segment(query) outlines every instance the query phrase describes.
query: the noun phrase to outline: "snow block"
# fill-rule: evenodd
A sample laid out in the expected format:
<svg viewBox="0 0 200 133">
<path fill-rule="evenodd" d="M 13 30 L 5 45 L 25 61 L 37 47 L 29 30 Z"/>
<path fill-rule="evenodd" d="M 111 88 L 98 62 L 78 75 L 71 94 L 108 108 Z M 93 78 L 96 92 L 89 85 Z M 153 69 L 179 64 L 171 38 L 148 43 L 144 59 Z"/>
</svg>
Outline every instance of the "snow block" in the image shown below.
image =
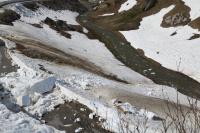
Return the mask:
<svg viewBox="0 0 200 133">
<path fill-rule="evenodd" d="M 52 91 L 54 87 L 56 79 L 55 77 L 49 77 L 49 78 L 42 80 L 34 84 L 30 89 L 32 92 L 36 92 L 42 94 Z"/>
<path fill-rule="evenodd" d="M 31 103 L 31 97 L 30 99 L 29 95 L 25 95 L 23 96 L 19 96 L 17 99 L 17 104 L 20 106 L 24 106 L 25 107 L 30 105 Z"/>
</svg>

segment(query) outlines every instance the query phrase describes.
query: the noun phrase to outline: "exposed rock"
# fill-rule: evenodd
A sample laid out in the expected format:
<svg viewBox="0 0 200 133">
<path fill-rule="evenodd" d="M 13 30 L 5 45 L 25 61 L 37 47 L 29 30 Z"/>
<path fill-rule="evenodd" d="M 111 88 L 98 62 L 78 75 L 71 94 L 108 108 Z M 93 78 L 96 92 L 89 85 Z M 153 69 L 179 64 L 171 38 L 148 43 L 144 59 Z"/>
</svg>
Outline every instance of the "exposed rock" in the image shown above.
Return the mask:
<svg viewBox="0 0 200 133">
<path fill-rule="evenodd" d="M 166 17 L 164 20 L 165 23 L 170 26 L 177 26 L 183 23 L 185 23 L 189 21 L 188 17 L 189 18 L 190 17 L 183 15 L 185 14 L 179 13 L 177 13 L 171 16 Z"/>
<path fill-rule="evenodd" d="M 48 25 L 53 29 L 55 30 L 59 33 L 67 38 L 71 38 L 71 34 L 70 34 L 66 32 L 68 28 L 67 27 L 64 23 L 65 22 L 63 22 L 58 25 L 58 23 L 50 18 L 47 17 L 44 21 L 44 23 Z"/>
<path fill-rule="evenodd" d="M 75 31 L 83 33 L 83 28 L 79 25 L 74 25 L 68 24 L 64 21 L 63 20 L 59 20 L 55 21 L 50 18 L 47 17 L 44 21 L 44 23 L 48 25 L 53 29 L 60 33 L 62 35 L 68 38 L 71 38 L 71 36 L 68 32 L 67 34 L 67 31 Z"/>
<path fill-rule="evenodd" d="M 16 20 L 20 19 L 20 15 L 15 12 L 11 10 L 6 10 L 2 13 L 0 13 L 0 24 L 13 25 L 12 22 Z"/>
<path fill-rule="evenodd" d="M 200 34 L 193 34 L 193 36 L 192 36 L 187 40 L 191 40 L 195 39 L 200 38 Z"/>
<path fill-rule="evenodd" d="M 0 39 L 0 47 L 4 47 L 5 46 L 5 42 L 4 41 Z"/>
</svg>

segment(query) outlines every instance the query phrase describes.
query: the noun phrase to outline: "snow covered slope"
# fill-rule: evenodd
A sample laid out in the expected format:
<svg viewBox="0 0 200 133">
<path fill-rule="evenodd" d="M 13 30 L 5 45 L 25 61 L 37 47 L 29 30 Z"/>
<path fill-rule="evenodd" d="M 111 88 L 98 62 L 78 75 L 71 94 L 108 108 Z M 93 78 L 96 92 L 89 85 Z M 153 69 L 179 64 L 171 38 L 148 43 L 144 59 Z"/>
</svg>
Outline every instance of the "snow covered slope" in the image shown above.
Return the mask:
<svg viewBox="0 0 200 133">
<path fill-rule="evenodd" d="M 62 36 L 45 24 L 42 24 L 43 28 L 38 28 L 33 26 L 27 23 L 33 22 L 38 23 L 47 16 L 55 20 L 63 20 L 70 23 L 70 22 L 75 25 L 79 25 L 78 24 L 75 19 L 76 19 L 77 13 L 69 11 L 55 11 L 44 8 L 41 8 L 35 13 L 26 9 L 22 8 L 20 4 L 19 4 L 6 7 L 14 10 L 22 16 L 21 20 L 14 22 L 14 26 L 8 26 L 2 25 L 0 26 L 1 34 L 11 34 L 15 36 L 15 38 L 23 38 L 30 39 L 41 42 L 46 45 L 60 50 L 66 53 L 83 59 L 89 61 L 93 63 L 107 73 L 109 73 L 129 82 L 135 83 L 133 82 L 137 81 L 140 83 L 145 82 L 152 83 L 150 80 L 133 71 L 127 67 L 117 60 L 105 46 L 105 45 L 98 40 L 94 39 L 89 39 L 85 34 L 74 31 L 68 31 L 69 34 L 71 34 L 71 39 Z M 51 14 L 44 15 L 44 11 Z M 23 10 L 18 10 L 18 7 Z"/>
<path fill-rule="evenodd" d="M 170 6 L 169 8 L 163 9 L 158 13 L 157 14 L 146 17 L 142 20 L 141 24 L 138 30 L 122 31 L 121 32 L 130 43 L 131 41 L 131 45 L 136 48 L 139 48 L 144 50 L 146 56 L 155 60 L 162 64 L 165 67 L 178 71 L 182 72 L 191 77 L 200 81 L 200 71 L 198 71 L 198 70 L 200 66 L 199 57 L 200 59 L 200 52 L 199 54 L 200 48 L 199 44 L 200 42 L 200 38 L 189 40 L 192 35 L 193 37 L 193 34 L 200 34 L 200 30 L 194 29 L 187 25 L 185 26 L 174 27 L 168 28 L 164 28 L 160 26 L 163 19 L 163 16 L 174 8 L 174 6 Z M 194 19 L 193 15 L 200 16 L 199 12 L 200 8 L 200 6 L 199 5 L 197 9 L 196 5 L 200 4 L 200 2 L 196 3 L 188 2 L 192 3 L 191 16 Z M 172 36 L 170 35 L 176 31 L 176 35 Z M 194 10 L 193 9 L 193 5 L 194 7 L 195 5 Z"/>
</svg>

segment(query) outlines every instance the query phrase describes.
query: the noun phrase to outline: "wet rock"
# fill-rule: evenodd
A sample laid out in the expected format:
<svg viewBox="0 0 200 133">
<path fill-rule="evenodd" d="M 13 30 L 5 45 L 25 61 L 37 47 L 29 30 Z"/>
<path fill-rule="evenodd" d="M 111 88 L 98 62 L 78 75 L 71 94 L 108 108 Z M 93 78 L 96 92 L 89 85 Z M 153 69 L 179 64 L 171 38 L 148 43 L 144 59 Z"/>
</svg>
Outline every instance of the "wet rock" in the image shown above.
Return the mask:
<svg viewBox="0 0 200 133">
<path fill-rule="evenodd" d="M 64 21 L 59 21 L 59 24 L 55 21 L 48 17 L 44 20 L 44 23 L 48 25 L 53 29 L 55 30 L 62 35 L 67 38 L 71 38 L 71 34 L 70 34 L 66 32 L 67 30 L 68 29 L 66 24 L 64 24 Z"/>
<path fill-rule="evenodd" d="M 12 22 L 16 21 L 16 20 L 20 19 L 20 15 L 15 12 L 11 10 L 6 10 L 2 13 L 0 13 L 0 24 L 13 25 Z"/>
</svg>

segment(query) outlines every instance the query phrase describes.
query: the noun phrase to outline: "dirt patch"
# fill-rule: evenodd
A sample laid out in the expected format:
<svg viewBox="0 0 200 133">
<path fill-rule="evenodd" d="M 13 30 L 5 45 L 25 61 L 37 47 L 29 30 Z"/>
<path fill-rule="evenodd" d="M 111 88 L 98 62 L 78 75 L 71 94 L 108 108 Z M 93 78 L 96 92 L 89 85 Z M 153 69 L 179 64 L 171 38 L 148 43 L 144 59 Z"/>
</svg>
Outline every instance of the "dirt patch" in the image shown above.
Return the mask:
<svg viewBox="0 0 200 133">
<path fill-rule="evenodd" d="M 67 33 L 67 31 L 76 31 L 80 33 L 84 33 L 83 30 L 82 26 L 78 25 L 73 25 L 69 24 L 68 25 L 66 21 L 60 20 L 55 21 L 50 18 L 47 17 L 44 21 L 44 23 L 48 25 L 53 29 L 55 30 L 63 36 L 67 38 L 71 39 L 71 34 Z"/>
<path fill-rule="evenodd" d="M 0 24 L 10 25 L 14 25 L 11 23 L 14 22 L 16 20 L 20 19 L 20 15 L 15 12 L 11 10 L 6 10 L 2 13 L 0 13 Z"/>
<path fill-rule="evenodd" d="M 192 28 L 197 29 L 200 31 L 200 17 L 198 17 L 198 18 L 194 20 L 191 22 L 189 23 L 191 24 L 189 24 Z"/>
<path fill-rule="evenodd" d="M 66 102 L 65 104 L 61 105 L 60 105 L 54 110 L 53 111 L 43 115 L 42 119 L 45 120 L 46 124 L 54 127 L 60 130 L 63 130 L 70 133 L 76 132 L 74 131 L 79 128 L 83 128 L 81 132 L 82 133 L 110 133 L 110 132 L 103 129 L 99 120 L 99 118 L 94 115 L 94 118 L 92 119 L 89 118 L 89 114 L 93 112 L 85 106 L 75 101 L 71 101 L 73 102 Z"/>
<path fill-rule="evenodd" d="M 5 46 L 5 42 L 4 41 L 0 39 L 0 47 L 4 47 Z"/>
</svg>

